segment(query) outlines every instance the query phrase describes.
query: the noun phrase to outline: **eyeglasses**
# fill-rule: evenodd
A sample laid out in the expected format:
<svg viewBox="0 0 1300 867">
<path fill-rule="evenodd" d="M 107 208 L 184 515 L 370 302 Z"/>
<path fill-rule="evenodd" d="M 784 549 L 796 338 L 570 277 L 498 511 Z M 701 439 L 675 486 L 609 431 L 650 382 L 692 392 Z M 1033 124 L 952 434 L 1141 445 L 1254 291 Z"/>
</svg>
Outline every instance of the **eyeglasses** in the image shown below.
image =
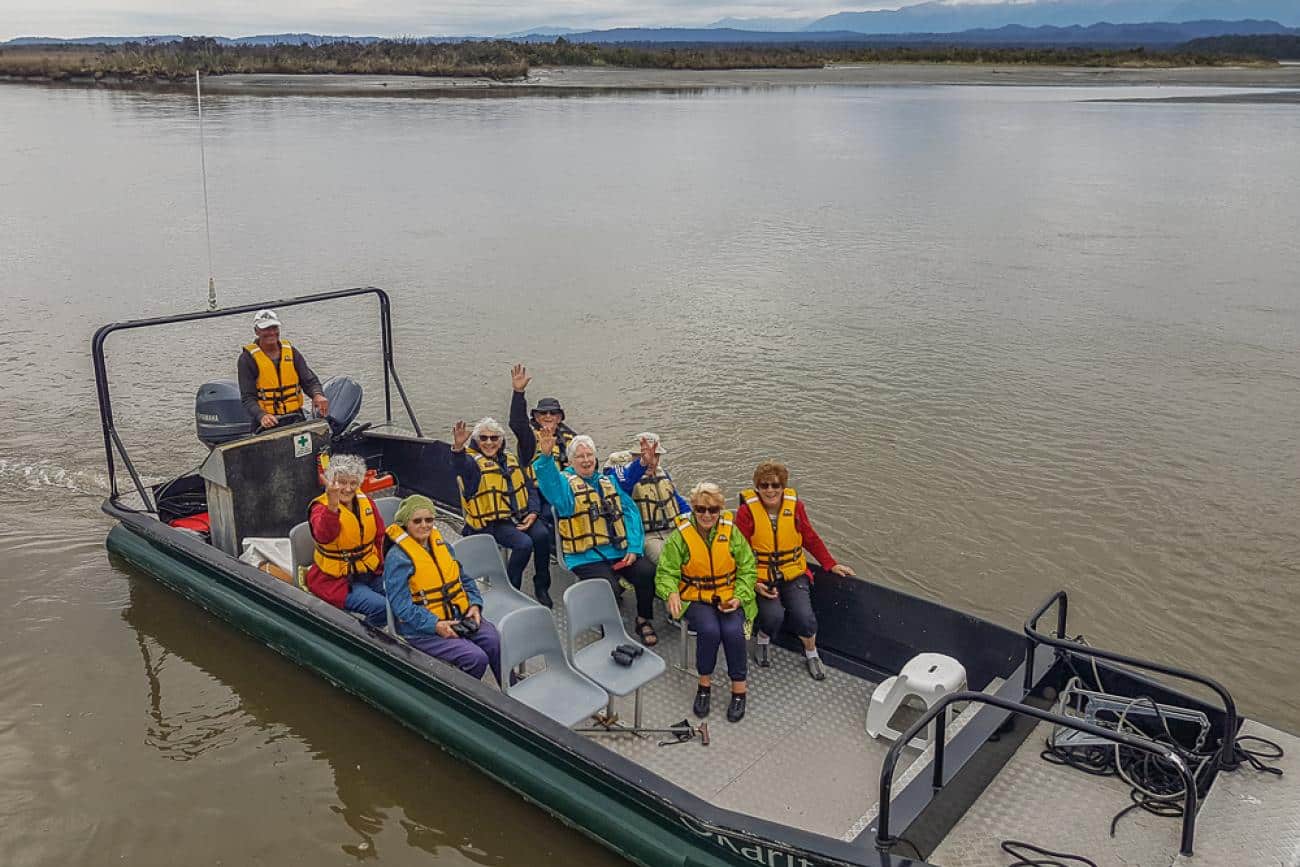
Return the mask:
<svg viewBox="0 0 1300 867">
<path fill-rule="evenodd" d="M 783 485 L 779 482 L 761 482 L 756 486 L 760 489 L 782 489 Z"/>
<path fill-rule="evenodd" d="M 435 517 L 415 517 L 408 520 L 408 524 L 416 525 L 427 524 L 431 525 L 435 523 Z"/>
<path fill-rule="evenodd" d="M 718 506 L 692 506 L 693 511 L 699 514 L 719 514 L 722 509 Z"/>
<path fill-rule="evenodd" d="M 534 414 L 541 416 L 557 416 L 561 415 L 561 412 L 556 410 L 536 410 Z"/>
<path fill-rule="evenodd" d="M 496 442 L 502 439 L 501 435 L 483 434 L 478 437 L 479 442 Z"/>
</svg>

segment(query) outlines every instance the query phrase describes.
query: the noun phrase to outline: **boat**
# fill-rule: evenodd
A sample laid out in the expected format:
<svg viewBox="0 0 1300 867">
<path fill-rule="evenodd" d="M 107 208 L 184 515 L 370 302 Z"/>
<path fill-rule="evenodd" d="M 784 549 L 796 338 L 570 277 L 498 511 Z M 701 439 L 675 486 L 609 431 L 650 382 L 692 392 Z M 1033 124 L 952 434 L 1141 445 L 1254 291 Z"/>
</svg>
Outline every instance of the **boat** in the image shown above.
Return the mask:
<svg viewBox="0 0 1300 867">
<path fill-rule="evenodd" d="M 95 332 L 92 351 L 110 491 L 102 509 L 115 523 L 105 541 L 110 554 L 400 723 L 631 862 L 652 867 L 1005 864 L 1003 841 L 1019 841 L 1112 864 L 1300 864 L 1300 739 L 1241 715 L 1228 689 L 1210 678 L 1164 663 L 1106 650 L 1070 636 L 1080 603 L 1062 590 L 1045 599 L 1018 631 L 872 581 L 825 573 L 813 585 L 819 644 L 830 675 L 818 683 L 804 674 L 793 636 L 777 637 L 772 668 L 752 670 L 750 714 L 739 725 L 716 724 L 706 739 L 700 726 L 669 722 L 687 711 L 696 680 L 687 663 L 688 634 L 658 620 L 667 672 L 637 694 L 650 722 L 675 733 L 664 739 L 626 732 L 611 720 L 572 729 L 485 683 L 412 649 L 387 630 L 375 628 L 237 557 L 215 525 L 207 538 L 162 520 L 156 487 L 146 486 L 116 425 L 104 347 L 119 332 L 365 297 L 378 301 L 383 374 L 383 418 L 336 432 L 318 420 L 237 441 L 280 456 L 265 478 L 313 481 L 320 451 L 330 447 L 360 454 L 377 473 L 394 478 L 398 494 L 425 493 L 454 527 L 459 505 L 448 444 L 423 434 L 394 362 L 391 302 L 383 289 L 364 287 L 241 306 L 107 324 Z M 894 739 L 868 735 L 869 708 L 924 653 L 959 662 L 965 681 L 912 712 Z M 1096 776 L 1041 757 L 1046 741 L 1091 745 L 1092 755 L 1134 757 L 1172 781 L 1172 795 L 1144 797 L 1118 776 Z M 307 505 L 256 501 L 258 530 L 288 537 Z M 208 455 L 237 486 L 233 447 L 222 445 Z M 1124 818 L 1134 801 L 1143 801 L 1162 817 Z M 610 699 L 610 710 L 628 719 L 630 698 Z M 557 568 L 557 595 L 572 578 Z M 394 396 L 406 414 L 405 423 L 394 421 Z"/>
</svg>

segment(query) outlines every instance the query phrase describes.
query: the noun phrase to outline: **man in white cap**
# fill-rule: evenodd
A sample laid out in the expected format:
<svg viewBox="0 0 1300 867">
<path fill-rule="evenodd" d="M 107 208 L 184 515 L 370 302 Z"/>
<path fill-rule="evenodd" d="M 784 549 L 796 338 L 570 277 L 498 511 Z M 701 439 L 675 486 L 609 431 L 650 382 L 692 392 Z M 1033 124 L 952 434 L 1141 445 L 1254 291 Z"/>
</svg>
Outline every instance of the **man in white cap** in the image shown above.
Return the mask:
<svg viewBox="0 0 1300 867">
<path fill-rule="evenodd" d="M 303 419 L 303 391 L 309 396 L 319 416 L 324 417 L 328 412 L 329 404 L 319 380 L 300 353 L 287 342 L 280 339 L 280 321 L 274 310 L 264 309 L 254 314 L 253 325 L 256 341 L 245 346 L 236 363 L 242 403 L 252 420 L 254 430 L 268 429 L 284 422 L 291 423 Z"/>
<path fill-rule="evenodd" d="M 657 564 L 665 540 L 674 531 L 676 515 L 689 513 L 691 508 L 687 500 L 681 496 L 666 469 L 660 467 L 660 458 L 667 453 L 658 434 L 646 431 L 637 436 L 638 454 L 628 451 L 610 455 L 605 471 L 636 503 L 641 514 L 645 534 L 644 557 Z"/>
</svg>

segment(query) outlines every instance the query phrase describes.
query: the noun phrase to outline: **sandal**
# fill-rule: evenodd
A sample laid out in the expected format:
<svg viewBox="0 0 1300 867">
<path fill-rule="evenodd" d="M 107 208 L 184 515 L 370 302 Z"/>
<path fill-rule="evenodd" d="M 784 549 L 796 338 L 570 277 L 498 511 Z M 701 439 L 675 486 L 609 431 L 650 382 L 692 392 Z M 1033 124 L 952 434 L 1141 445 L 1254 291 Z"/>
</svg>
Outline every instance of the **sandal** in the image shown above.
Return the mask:
<svg viewBox="0 0 1300 867">
<path fill-rule="evenodd" d="M 652 623 L 647 620 L 637 622 L 635 630 L 640 640 L 645 646 L 650 647 L 655 646 L 658 642 L 657 635 Z"/>
</svg>

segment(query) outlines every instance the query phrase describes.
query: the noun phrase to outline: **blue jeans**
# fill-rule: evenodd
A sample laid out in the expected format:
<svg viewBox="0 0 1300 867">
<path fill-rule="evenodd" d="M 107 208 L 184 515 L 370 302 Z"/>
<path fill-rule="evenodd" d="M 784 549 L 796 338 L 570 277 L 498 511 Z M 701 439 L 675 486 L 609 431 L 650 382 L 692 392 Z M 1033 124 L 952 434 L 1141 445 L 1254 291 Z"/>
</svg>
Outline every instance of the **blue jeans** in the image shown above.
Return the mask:
<svg viewBox="0 0 1300 867">
<path fill-rule="evenodd" d="M 507 577 L 516 589 L 522 589 L 523 572 L 531 556 L 534 560 L 535 569 L 534 582 L 534 591 L 548 591 L 551 583 L 551 577 L 549 573 L 552 531 L 551 526 L 539 517 L 526 532 L 518 530 L 512 521 L 496 521 L 479 530 L 466 529 L 466 535 L 490 534 L 498 544 L 507 548 L 510 552 L 507 564 Z"/>
<path fill-rule="evenodd" d="M 382 575 L 358 575 L 353 580 L 343 606 L 345 610 L 363 614 L 368 625 L 378 628 L 384 628 L 387 624 L 387 610 Z"/>
<path fill-rule="evenodd" d="M 728 676 L 734 682 L 744 682 L 747 676 L 747 658 L 743 607 L 727 613 L 720 612 L 716 607 L 703 602 L 693 602 L 687 608 L 684 616 L 688 626 L 697 633 L 696 664 L 698 673 L 703 676 L 712 675 L 716 665 L 719 643 L 723 646 L 727 664 Z"/>
</svg>

